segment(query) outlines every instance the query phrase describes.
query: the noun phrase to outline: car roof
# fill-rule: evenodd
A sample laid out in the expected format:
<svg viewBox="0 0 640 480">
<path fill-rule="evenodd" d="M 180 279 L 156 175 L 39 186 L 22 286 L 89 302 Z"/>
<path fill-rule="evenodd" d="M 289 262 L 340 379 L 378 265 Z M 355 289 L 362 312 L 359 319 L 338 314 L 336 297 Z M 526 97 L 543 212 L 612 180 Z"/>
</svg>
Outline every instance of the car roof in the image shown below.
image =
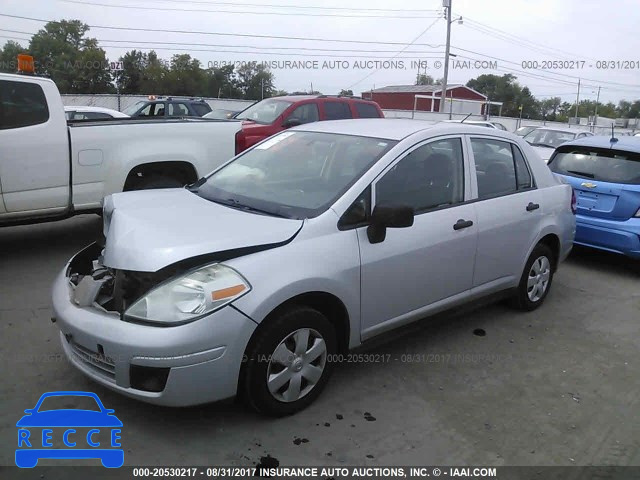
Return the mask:
<svg viewBox="0 0 640 480">
<path fill-rule="evenodd" d="M 640 153 L 640 138 L 631 136 L 622 136 L 616 137 L 618 141 L 611 143 L 611 136 L 600 135 L 602 136 L 594 136 L 586 137 L 576 140 L 564 143 L 562 147 L 569 145 L 603 148 L 610 148 L 620 150 L 624 150 L 636 153 Z"/>
<path fill-rule="evenodd" d="M 512 140 L 515 136 L 507 132 L 497 129 L 491 129 L 481 126 L 463 123 L 453 123 L 396 118 L 368 118 L 364 119 L 352 119 L 336 120 L 308 123 L 294 128 L 291 130 L 341 134 L 395 140 L 400 140 L 420 131 L 433 129 L 433 134 L 474 134 L 500 136 Z"/>
</svg>

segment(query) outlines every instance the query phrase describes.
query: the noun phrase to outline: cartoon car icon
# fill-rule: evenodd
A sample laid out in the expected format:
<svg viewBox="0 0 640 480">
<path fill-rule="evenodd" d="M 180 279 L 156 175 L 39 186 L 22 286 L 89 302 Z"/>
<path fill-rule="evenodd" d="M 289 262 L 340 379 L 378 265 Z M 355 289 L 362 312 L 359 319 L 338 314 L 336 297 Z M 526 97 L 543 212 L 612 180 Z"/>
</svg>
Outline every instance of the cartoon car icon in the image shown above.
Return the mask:
<svg viewBox="0 0 640 480">
<path fill-rule="evenodd" d="M 18 432 L 18 447 L 15 453 L 16 466 L 24 468 L 34 468 L 40 459 L 100 459 L 103 466 L 109 468 L 118 468 L 124 464 L 124 453 L 120 443 L 122 422 L 113 414 L 114 410 L 105 408 L 96 393 L 77 391 L 47 392 L 41 396 L 34 408 L 25 410 L 26 415 L 17 422 Z M 70 403 L 79 403 L 87 405 L 92 409 L 68 408 Z M 54 448 L 53 440 L 59 443 L 61 439 L 65 448 Z M 110 448 L 105 448 L 104 438 L 108 436 Z M 64 408 L 51 409 L 51 406 L 62 404 Z"/>
</svg>

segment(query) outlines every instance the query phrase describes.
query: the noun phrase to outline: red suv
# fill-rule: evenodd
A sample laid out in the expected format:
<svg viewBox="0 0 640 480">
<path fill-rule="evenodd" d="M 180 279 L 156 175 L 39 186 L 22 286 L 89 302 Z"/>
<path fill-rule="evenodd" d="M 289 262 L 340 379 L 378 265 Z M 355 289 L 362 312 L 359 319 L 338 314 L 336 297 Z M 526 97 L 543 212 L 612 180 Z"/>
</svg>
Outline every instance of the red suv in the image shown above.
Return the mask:
<svg viewBox="0 0 640 480">
<path fill-rule="evenodd" d="M 359 118 L 380 118 L 384 117 L 383 113 L 378 104 L 374 102 L 353 97 L 320 95 L 302 95 L 298 96 L 284 96 L 269 98 L 258 102 L 236 115 L 236 119 L 242 120 L 242 129 L 236 135 L 236 154 L 241 152 L 268 137 L 290 127 L 317 121 Z"/>
</svg>

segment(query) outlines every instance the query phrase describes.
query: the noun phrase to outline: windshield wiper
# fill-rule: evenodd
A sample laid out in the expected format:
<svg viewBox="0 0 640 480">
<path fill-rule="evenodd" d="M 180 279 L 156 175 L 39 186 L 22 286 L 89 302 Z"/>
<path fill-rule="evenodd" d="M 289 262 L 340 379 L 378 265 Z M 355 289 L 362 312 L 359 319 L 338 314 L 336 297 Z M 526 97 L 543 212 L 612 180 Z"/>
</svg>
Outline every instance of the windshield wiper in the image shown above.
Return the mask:
<svg viewBox="0 0 640 480">
<path fill-rule="evenodd" d="M 542 143 L 530 143 L 530 145 L 535 146 L 541 147 L 554 148 L 553 146 Z"/>
<path fill-rule="evenodd" d="M 591 173 L 578 171 L 574 170 L 567 170 L 568 173 L 572 173 L 578 175 L 588 178 L 595 178 L 595 175 Z"/>
<path fill-rule="evenodd" d="M 281 218 L 289 218 L 288 216 L 278 213 L 263 209 L 243 204 L 237 200 L 231 198 L 226 200 L 216 199 L 212 201 L 227 206 L 234 208 L 241 209 L 241 210 L 254 212 Z"/>
</svg>

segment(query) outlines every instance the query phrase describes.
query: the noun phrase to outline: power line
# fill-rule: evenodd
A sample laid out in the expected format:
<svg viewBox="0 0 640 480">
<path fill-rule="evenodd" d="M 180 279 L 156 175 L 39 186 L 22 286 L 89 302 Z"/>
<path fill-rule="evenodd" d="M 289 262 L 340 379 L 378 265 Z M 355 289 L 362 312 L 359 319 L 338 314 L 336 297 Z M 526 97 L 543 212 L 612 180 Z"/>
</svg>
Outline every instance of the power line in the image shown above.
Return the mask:
<svg viewBox="0 0 640 480">
<path fill-rule="evenodd" d="M 552 47 L 547 46 L 540 43 L 529 40 L 523 37 L 520 37 L 505 31 L 496 28 L 473 19 L 468 17 L 464 17 L 465 21 L 469 21 L 473 24 L 483 27 L 487 30 L 490 30 L 507 37 L 542 48 L 546 50 L 555 51 L 568 55 L 572 57 L 580 57 L 595 61 L 594 59 Z"/>
<path fill-rule="evenodd" d="M 332 39 L 312 37 L 303 37 L 268 35 L 254 34 L 238 34 L 214 32 L 160 29 L 132 27 L 106 26 L 98 25 L 87 25 L 93 29 L 100 29 L 122 31 L 134 31 L 164 33 L 190 34 L 220 36 L 254 38 L 307 41 L 314 41 L 340 43 L 371 44 L 380 45 L 391 45 L 404 46 L 411 45 L 411 43 L 397 42 L 372 41 L 360 40 L 348 40 Z M 0 13 L 0 17 L 4 17 L 20 19 L 44 23 L 60 23 L 57 21 L 49 20 L 31 17 L 5 14 Z M 430 46 L 430 44 L 415 43 L 412 45 L 422 46 Z"/>
<path fill-rule="evenodd" d="M 392 60 L 397 57 L 401 54 L 410 46 L 426 33 L 436 24 L 439 18 L 433 22 L 407 45 L 388 60 Z M 379 67 L 364 77 L 360 80 L 347 87 L 348 90 L 355 86 L 359 84 L 376 73 L 381 69 Z"/>
<path fill-rule="evenodd" d="M 395 50 L 361 49 L 329 48 L 295 47 L 257 46 L 249 45 L 212 44 L 197 42 L 199 43 L 181 42 L 157 41 L 123 40 L 117 39 L 107 39 L 97 38 L 98 42 L 124 43 L 127 44 L 164 45 L 217 47 L 232 48 L 244 48 L 260 50 L 284 50 L 307 51 L 336 52 L 382 53 L 395 53 Z M 0 31 L 30 35 L 35 35 L 35 33 L 4 29 L 0 29 Z M 412 51 L 406 53 L 420 54 L 424 53 L 431 54 L 443 52 L 425 51 Z M 442 47 L 442 44 L 430 44 L 429 47 L 434 48 Z"/>
<path fill-rule="evenodd" d="M 279 8 L 306 9 L 345 11 L 369 11 L 392 12 L 439 12 L 439 9 L 400 9 L 378 8 L 333 7 L 304 5 L 306 6 L 294 5 L 270 4 L 240 3 L 242 2 L 220 2 L 216 1 L 212 2 L 207 1 L 185 0 L 153 0 L 153 3 L 160 1 L 182 4 L 187 3 L 194 4 L 236 6 L 241 6 Z"/>
<path fill-rule="evenodd" d="M 180 12 L 215 13 L 253 15 L 297 16 L 314 17 L 331 17 L 354 18 L 374 18 L 387 19 L 391 18 L 398 19 L 418 19 L 435 18 L 434 15 L 399 15 L 379 14 L 375 15 L 363 14 L 343 14 L 321 13 L 293 12 L 277 12 L 255 11 L 221 10 L 176 8 L 166 7 L 151 7 L 124 5 L 116 5 L 76 0 L 58 0 L 64 3 L 68 3 L 89 6 L 94 6 L 123 9 Z"/>
</svg>

